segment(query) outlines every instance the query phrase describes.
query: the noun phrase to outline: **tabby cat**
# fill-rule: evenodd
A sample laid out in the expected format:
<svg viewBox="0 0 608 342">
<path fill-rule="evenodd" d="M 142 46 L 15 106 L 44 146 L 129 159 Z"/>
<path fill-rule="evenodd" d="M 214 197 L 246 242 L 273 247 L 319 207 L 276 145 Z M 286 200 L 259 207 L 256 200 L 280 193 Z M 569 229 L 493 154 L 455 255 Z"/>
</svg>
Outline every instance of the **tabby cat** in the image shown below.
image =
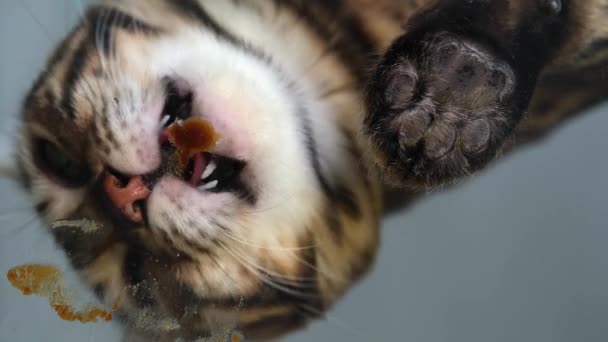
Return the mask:
<svg viewBox="0 0 608 342">
<path fill-rule="evenodd" d="M 148 340 L 193 340 L 219 333 L 227 326 L 250 339 L 272 339 L 289 332 L 324 314 L 371 266 L 378 247 L 379 223 L 387 209 L 416 197 L 417 189 L 449 183 L 481 168 L 517 143 L 530 141 L 608 95 L 608 82 L 597 71 L 608 67 L 608 0 L 222 0 L 108 0 L 92 5 L 53 55 L 25 100 L 18 161 L 22 182 L 35 201 L 38 212 L 85 282 L 110 306 L 119 302 L 117 315 L 133 334 Z M 185 167 L 174 160 L 174 148 L 162 139 L 168 126 L 191 117 L 200 117 L 211 123 L 221 137 L 212 151 L 194 155 Z"/>
</svg>

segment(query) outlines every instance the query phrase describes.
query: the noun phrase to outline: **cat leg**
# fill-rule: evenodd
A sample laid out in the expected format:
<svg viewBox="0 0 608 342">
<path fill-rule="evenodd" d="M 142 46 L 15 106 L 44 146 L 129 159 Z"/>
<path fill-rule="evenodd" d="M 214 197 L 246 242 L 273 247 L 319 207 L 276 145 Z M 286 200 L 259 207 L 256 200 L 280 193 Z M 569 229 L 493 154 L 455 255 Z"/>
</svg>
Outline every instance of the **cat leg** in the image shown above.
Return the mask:
<svg viewBox="0 0 608 342">
<path fill-rule="evenodd" d="M 511 136 L 527 109 L 541 71 L 552 59 L 567 33 L 567 4 L 559 0 L 443 0 L 435 7 L 416 16 L 410 20 L 404 34 L 395 41 L 382 58 L 369 85 L 364 131 L 371 142 L 376 160 L 387 183 L 399 186 L 434 186 L 455 180 L 480 169 L 493 159 Z"/>
</svg>

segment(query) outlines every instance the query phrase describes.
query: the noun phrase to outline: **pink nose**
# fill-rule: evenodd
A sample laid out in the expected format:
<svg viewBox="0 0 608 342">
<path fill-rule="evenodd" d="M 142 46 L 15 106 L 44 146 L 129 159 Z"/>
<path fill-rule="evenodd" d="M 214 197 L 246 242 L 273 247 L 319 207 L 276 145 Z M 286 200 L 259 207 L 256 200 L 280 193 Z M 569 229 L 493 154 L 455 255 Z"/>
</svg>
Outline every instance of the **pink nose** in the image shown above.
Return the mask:
<svg viewBox="0 0 608 342">
<path fill-rule="evenodd" d="M 104 181 L 104 189 L 109 199 L 116 209 L 117 209 L 128 219 L 136 223 L 143 223 L 143 216 L 142 209 L 138 204 L 138 202 L 146 200 L 150 195 L 151 191 L 146 185 L 140 176 L 135 176 L 127 180 L 126 186 L 118 177 L 111 173 L 106 173 Z"/>
</svg>

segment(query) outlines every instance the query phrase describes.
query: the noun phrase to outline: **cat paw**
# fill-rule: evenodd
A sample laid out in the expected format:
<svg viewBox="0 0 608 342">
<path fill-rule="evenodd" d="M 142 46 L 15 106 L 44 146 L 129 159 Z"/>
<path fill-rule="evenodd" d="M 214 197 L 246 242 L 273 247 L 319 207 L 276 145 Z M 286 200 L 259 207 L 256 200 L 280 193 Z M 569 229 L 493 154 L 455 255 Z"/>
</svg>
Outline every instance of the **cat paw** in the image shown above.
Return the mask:
<svg viewBox="0 0 608 342">
<path fill-rule="evenodd" d="M 492 159 L 517 122 L 508 105 L 514 94 L 516 78 L 509 64 L 500 58 L 490 49 L 474 41 L 448 33 L 441 33 L 429 38 L 429 43 L 414 47 L 408 40 L 397 42 L 386 56 L 370 87 L 368 113 L 365 120 L 366 132 L 375 148 L 378 161 L 389 177 L 399 183 L 413 183 L 431 186 L 455 179 L 475 171 Z"/>
<path fill-rule="evenodd" d="M 531 20 L 521 20 L 520 11 L 509 12 L 506 1 L 446 0 L 438 7 L 411 20 L 407 32 L 396 40 L 382 58 L 371 79 L 366 97 L 367 111 L 364 121 L 364 134 L 369 138 L 376 162 L 386 182 L 399 186 L 419 185 L 434 186 L 455 180 L 479 170 L 494 158 L 508 139 L 521 119 L 529 103 L 540 71 L 551 54 L 559 44 L 563 17 L 558 6 L 547 9 L 544 0 L 537 0 L 518 3 L 521 10 L 528 5 Z M 495 24 L 495 17 L 512 24 L 511 30 Z"/>
</svg>

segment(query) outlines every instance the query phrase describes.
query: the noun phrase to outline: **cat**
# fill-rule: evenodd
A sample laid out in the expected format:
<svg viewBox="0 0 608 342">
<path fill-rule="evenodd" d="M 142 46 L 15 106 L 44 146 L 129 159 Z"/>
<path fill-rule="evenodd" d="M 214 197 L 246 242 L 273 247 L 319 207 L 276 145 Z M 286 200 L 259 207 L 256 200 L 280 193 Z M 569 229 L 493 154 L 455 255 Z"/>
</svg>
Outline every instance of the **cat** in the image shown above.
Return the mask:
<svg viewBox="0 0 608 342">
<path fill-rule="evenodd" d="M 23 187 L 31 194 L 38 212 L 82 279 L 109 307 L 119 303 L 116 314 L 134 335 L 150 340 L 193 340 L 222 332 L 225 325 L 251 339 L 273 339 L 295 330 L 320 317 L 374 265 L 383 213 L 416 199 L 419 190 L 450 183 L 484 167 L 502 153 L 541 136 L 580 111 L 606 97 L 606 81 L 595 74 L 607 65 L 606 0 L 580 2 L 553 0 L 399 0 L 285 1 L 107 0 L 91 6 L 74 29 L 58 47 L 24 101 L 17 165 Z M 217 145 L 208 152 L 195 154 L 184 166 L 174 160 L 175 148 L 163 138 L 168 127 L 195 117 L 208 121 L 218 133 Z M 78 228 L 69 222 L 83 222 L 89 229 Z"/>
</svg>

